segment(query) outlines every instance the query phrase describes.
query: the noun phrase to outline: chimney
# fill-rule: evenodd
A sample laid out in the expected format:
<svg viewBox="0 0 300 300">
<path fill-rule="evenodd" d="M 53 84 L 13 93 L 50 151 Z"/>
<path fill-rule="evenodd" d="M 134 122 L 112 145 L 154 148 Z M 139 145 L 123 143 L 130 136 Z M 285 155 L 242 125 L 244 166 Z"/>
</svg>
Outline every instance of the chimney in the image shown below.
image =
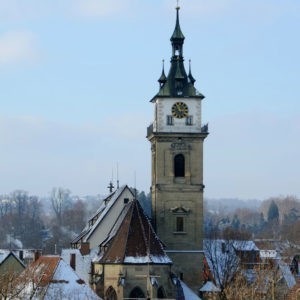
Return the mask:
<svg viewBox="0 0 300 300">
<path fill-rule="evenodd" d="M 88 255 L 90 253 L 90 249 L 89 244 L 88 242 L 83 242 L 85 243 L 81 243 L 80 250 L 82 256 Z"/>
<path fill-rule="evenodd" d="M 24 259 L 24 254 L 23 250 L 19 250 L 19 258 L 22 262 Z"/>
<path fill-rule="evenodd" d="M 73 269 L 75 272 L 76 268 L 76 254 L 75 253 L 71 253 L 70 256 L 70 265 Z"/>
<path fill-rule="evenodd" d="M 40 255 L 40 251 L 38 250 L 37 249 L 34 253 L 34 261 L 37 261 L 39 259 Z"/>
</svg>

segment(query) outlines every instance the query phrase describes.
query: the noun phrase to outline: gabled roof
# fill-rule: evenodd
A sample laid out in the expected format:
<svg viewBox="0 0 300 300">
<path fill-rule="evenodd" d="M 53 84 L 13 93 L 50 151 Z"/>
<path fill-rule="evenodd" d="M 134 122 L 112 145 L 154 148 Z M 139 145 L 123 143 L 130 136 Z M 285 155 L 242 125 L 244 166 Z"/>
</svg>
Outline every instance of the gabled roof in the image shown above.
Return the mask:
<svg viewBox="0 0 300 300">
<path fill-rule="evenodd" d="M 70 259 L 72 254 L 75 255 L 75 271 L 78 275 L 81 278 L 86 282 L 88 282 L 90 277 L 91 270 L 91 266 L 92 258 L 95 254 L 94 250 L 87 255 L 82 255 L 79 249 L 62 249 L 61 257 L 66 263 L 70 264 Z"/>
<path fill-rule="evenodd" d="M 289 265 L 287 265 L 284 261 L 280 260 L 278 262 L 279 269 L 283 278 L 286 283 L 287 287 L 290 289 L 296 285 L 296 281 L 295 278 L 291 272 Z"/>
<path fill-rule="evenodd" d="M 215 284 L 211 281 L 207 281 L 199 290 L 201 292 L 220 292 L 220 289 L 214 285 Z"/>
<path fill-rule="evenodd" d="M 128 204 L 120 215 L 109 235 L 107 240 L 102 243 L 101 246 L 103 252 L 99 262 L 105 264 L 109 264 L 113 263 L 120 264 L 170 264 L 172 263 L 170 259 L 165 253 L 161 242 L 155 233 L 151 225 L 150 221 L 145 214 L 138 201 L 136 200 Z"/>
<path fill-rule="evenodd" d="M 95 300 L 100 299 L 91 289 L 74 271 L 66 262 L 58 256 L 42 256 L 33 263 L 21 274 L 20 283 L 26 281 L 21 295 L 23 299 L 28 299 L 33 297 L 35 299 L 43 299 L 52 300 L 57 299 L 58 295 L 62 299 L 69 299 L 75 295 L 79 299 L 88 299 Z"/>
<path fill-rule="evenodd" d="M 183 281 L 179 280 L 181 288 L 182 288 L 183 296 L 184 294 L 184 299 L 193 300 L 200 300 L 202 299 L 198 297 Z"/>
<path fill-rule="evenodd" d="M 110 210 L 111 210 L 116 202 L 124 191 L 126 189 L 127 189 L 133 194 L 132 192 L 127 185 L 124 185 L 112 193 L 107 197 L 104 199 L 97 211 L 89 220 L 88 224 L 87 225 L 83 230 L 71 243 L 76 243 L 80 241 L 80 240 L 87 241 L 90 237 L 95 231 L 101 223 Z M 93 219 L 93 223 L 89 222 Z"/>
<path fill-rule="evenodd" d="M 20 259 L 13 251 L 7 250 L 0 250 L 0 265 L 2 265 L 10 256 L 14 257 L 16 261 L 18 261 L 20 265 L 24 268 L 25 268 L 24 262 L 20 260 Z"/>
</svg>

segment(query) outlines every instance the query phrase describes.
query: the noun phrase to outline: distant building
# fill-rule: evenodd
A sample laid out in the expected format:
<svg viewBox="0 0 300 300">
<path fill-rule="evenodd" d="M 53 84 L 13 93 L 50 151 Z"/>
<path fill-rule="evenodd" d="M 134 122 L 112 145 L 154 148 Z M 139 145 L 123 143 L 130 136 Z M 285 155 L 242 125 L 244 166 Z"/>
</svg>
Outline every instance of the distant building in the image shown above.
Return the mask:
<svg viewBox="0 0 300 300">
<path fill-rule="evenodd" d="M 16 275 L 20 273 L 25 269 L 25 265 L 23 261 L 12 251 L 8 250 L 0 250 L 0 277 L 1 275 L 2 279 L 4 274 Z"/>
</svg>

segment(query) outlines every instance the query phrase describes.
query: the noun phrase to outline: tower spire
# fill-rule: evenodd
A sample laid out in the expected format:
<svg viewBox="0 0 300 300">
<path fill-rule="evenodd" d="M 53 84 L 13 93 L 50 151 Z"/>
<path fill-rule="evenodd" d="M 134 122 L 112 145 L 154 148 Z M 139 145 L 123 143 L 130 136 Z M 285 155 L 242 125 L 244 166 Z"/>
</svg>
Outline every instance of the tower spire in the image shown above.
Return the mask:
<svg viewBox="0 0 300 300">
<path fill-rule="evenodd" d="M 159 84 L 159 92 L 150 100 L 153 101 L 157 97 L 192 97 L 200 99 L 200 100 L 204 98 L 202 94 L 198 92 L 194 86 L 195 80 L 191 74 L 191 69 L 189 69 L 189 73 L 187 74 L 184 64 L 183 50 L 183 46 L 185 38 L 182 32 L 180 25 L 180 18 L 179 13 L 180 9 L 179 5 L 179 1 L 177 1 L 175 27 L 172 35 L 170 39 L 172 47 L 171 65 L 167 77 L 165 74 L 163 65 L 161 76 L 158 80 Z"/>
<path fill-rule="evenodd" d="M 183 54 L 182 50 L 185 37 L 184 36 L 181 30 L 179 19 L 179 12 L 180 8 L 178 5 L 176 8 L 176 19 L 175 28 L 173 33 L 170 39 L 172 44 L 173 52 L 173 58 L 174 56 L 178 56 L 182 57 L 183 55 Z"/>
</svg>

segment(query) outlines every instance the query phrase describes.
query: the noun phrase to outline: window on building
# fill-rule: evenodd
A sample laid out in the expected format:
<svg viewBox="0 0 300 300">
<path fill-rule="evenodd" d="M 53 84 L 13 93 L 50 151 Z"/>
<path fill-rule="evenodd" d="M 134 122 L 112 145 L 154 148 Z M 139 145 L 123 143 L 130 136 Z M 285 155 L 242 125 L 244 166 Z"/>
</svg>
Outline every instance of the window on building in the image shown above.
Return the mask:
<svg viewBox="0 0 300 300">
<path fill-rule="evenodd" d="M 124 204 L 127 204 L 129 202 L 129 198 L 124 198 Z"/>
<path fill-rule="evenodd" d="M 184 217 L 181 216 L 177 216 L 176 219 L 176 232 L 184 232 Z"/>
<path fill-rule="evenodd" d="M 160 299 L 166 298 L 166 294 L 163 287 L 162 286 L 158 288 L 157 293 L 157 298 Z"/>
<path fill-rule="evenodd" d="M 145 295 L 141 289 L 142 288 L 136 287 L 130 292 L 129 298 L 137 299 L 138 298 L 145 298 Z"/>
<path fill-rule="evenodd" d="M 186 116 L 186 125 L 190 125 L 189 126 L 193 125 L 193 117 L 192 116 L 188 116 L 187 118 Z"/>
<path fill-rule="evenodd" d="M 112 300 L 117 300 L 117 295 L 115 290 L 111 285 L 107 290 L 105 295 L 105 299 Z"/>
<path fill-rule="evenodd" d="M 177 154 L 174 158 L 174 173 L 175 177 L 184 177 L 185 175 L 185 159 L 183 154 Z"/>
<path fill-rule="evenodd" d="M 174 125 L 173 116 L 169 115 L 167 115 L 167 125 Z"/>
</svg>

